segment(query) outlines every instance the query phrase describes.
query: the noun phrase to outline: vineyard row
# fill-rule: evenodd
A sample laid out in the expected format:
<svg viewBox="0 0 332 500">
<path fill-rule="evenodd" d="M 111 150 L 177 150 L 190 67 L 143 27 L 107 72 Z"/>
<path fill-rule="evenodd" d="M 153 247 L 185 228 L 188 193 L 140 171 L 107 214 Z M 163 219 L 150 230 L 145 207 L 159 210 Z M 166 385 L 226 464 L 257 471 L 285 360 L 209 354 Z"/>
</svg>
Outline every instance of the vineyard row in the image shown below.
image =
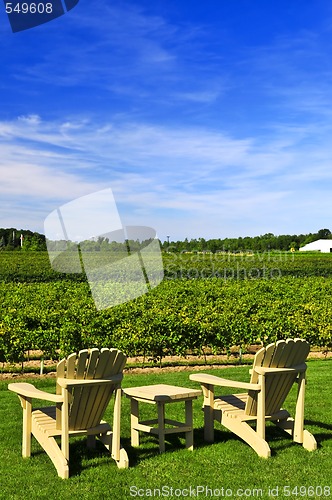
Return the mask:
<svg viewBox="0 0 332 500">
<path fill-rule="evenodd" d="M 166 279 L 149 293 L 134 300 L 103 311 L 96 311 L 87 283 L 66 281 L 39 283 L 0 283 L 1 306 L 0 327 L 0 361 L 15 361 L 22 360 L 25 351 L 36 349 L 41 350 L 46 357 L 56 358 L 86 347 L 112 346 L 121 349 L 129 356 L 143 355 L 148 358 L 159 359 L 167 355 L 184 355 L 189 352 L 202 353 L 208 349 L 215 353 L 227 350 L 232 346 L 244 346 L 289 337 L 306 338 L 312 345 L 330 348 L 332 344 L 332 306 L 331 302 L 332 278 L 320 276 L 299 277 L 281 276 L 276 279 L 262 279 L 222 280 L 217 278 L 195 279 Z"/>
</svg>

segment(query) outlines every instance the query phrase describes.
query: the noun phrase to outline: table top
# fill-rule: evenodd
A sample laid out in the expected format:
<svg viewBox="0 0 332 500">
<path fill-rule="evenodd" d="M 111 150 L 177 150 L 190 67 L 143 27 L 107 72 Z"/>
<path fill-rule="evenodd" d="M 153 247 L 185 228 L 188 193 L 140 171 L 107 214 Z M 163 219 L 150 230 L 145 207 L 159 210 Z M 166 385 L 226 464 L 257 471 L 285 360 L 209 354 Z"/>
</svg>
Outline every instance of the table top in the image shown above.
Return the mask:
<svg viewBox="0 0 332 500">
<path fill-rule="evenodd" d="M 136 387 L 123 389 L 123 392 L 129 397 L 144 399 L 151 401 L 174 401 L 179 400 L 194 399 L 201 395 L 202 391 L 200 390 L 193 389 L 170 385 L 164 384 L 155 384 L 146 386 Z"/>
</svg>

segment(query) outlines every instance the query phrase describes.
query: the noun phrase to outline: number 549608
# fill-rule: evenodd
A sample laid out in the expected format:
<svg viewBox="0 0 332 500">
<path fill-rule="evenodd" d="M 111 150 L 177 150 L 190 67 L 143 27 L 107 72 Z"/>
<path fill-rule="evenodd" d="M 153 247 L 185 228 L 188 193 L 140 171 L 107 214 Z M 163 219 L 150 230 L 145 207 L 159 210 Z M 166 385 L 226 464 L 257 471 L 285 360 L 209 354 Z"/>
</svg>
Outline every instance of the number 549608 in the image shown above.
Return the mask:
<svg viewBox="0 0 332 500">
<path fill-rule="evenodd" d="M 33 3 L 29 4 L 26 2 L 6 2 L 6 13 L 9 14 L 15 13 L 20 14 L 36 14 L 34 13 L 42 14 L 44 13 L 48 14 L 52 14 L 53 8 L 52 3 L 49 2 L 45 3 L 40 2 L 38 3 Z"/>
</svg>

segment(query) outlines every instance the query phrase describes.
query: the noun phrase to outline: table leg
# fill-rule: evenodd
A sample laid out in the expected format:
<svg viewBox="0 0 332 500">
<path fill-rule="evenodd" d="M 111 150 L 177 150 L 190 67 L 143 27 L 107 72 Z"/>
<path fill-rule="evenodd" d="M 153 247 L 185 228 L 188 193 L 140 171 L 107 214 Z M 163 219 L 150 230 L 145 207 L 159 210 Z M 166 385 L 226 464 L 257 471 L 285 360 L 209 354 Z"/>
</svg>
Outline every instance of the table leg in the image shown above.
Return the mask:
<svg viewBox="0 0 332 500">
<path fill-rule="evenodd" d="M 188 427 L 189 425 L 191 430 L 186 432 L 185 434 L 186 444 L 186 448 L 191 451 L 193 451 L 193 446 L 194 442 L 193 435 L 193 417 L 192 404 L 192 400 L 186 400 L 185 403 L 185 422 Z"/>
<path fill-rule="evenodd" d="M 139 432 L 137 429 L 137 425 L 139 422 L 139 405 L 138 401 L 133 398 L 131 398 L 131 445 L 134 446 L 139 446 Z"/>
<path fill-rule="evenodd" d="M 157 403 L 158 413 L 158 428 L 159 448 L 159 452 L 161 453 L 165 452 L 165 405 L 162 401 Z"/>
</svg>

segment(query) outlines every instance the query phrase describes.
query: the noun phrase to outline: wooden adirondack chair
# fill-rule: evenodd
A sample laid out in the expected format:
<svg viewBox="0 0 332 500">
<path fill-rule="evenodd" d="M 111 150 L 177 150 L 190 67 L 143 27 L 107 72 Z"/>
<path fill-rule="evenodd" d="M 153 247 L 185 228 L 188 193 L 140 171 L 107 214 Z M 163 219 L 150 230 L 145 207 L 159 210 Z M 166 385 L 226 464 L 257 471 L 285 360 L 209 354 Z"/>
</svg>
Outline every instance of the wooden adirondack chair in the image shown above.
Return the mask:
<svg viewBox="0 0 332 500">
<path fill-rule="evenodd" d="M 121 384 L 126 357 L 122 352 L 115 349 L 93 349 L 89 350 L 82 350 L 77 354 L 72 354 L 58 363 L 57 368 L 56 394 L 52 394 L 39 390 L 29 383 L 15 383 L 9 384 L 8 388 L 19 395 L 23 410 L 23 432 L 22 453 L 23 457 L 29 457 L 31 453 L 31 434 L 34 436 L 49 456 L 56 468 L 59 476 L 63 478 L 69 478 L 69 436 L 88 435 L 88 446 L 93 447 L 95 443 L 95 437 L 99 438 L 111 453 L 119 468 L 128 468 L 128 460 L 127 453 L 120 445 Z M 113 428 L 101 419 L 114 392 L 114 404 Z M 57 404 L 43 408 L 33 409 L 31 402 L 32 398 L 44 400 Z M 57 444 L 56 437 L 60 437 L 61 446 Z"/>
<path fill-rule="evenodd" d="M 220 422 L 227 428 L 240 437 L 254 449 L 259 456 L 266 458 L 270 457 L 271 451 L 269 446 L 265 439 L 265 420 L 270 420 L 291 435 L 294 442 L 302 444 L 304 448 L 311 451 L 318 447 L 314 436 L 304 429 L 304 411 L 306 360 L 310 347 L 306 341 L 299 339 L 290 339 L 286 341 L 279 341 L 259 350 L 256 354 L 254 359 L 250 383 L 246 383 L 229 380 L 212 375 L 200 373 L 190 375 L 190 379 L 201 383 L 204 397 L 203 409 L 204 413 L 204 436 L 206 441 L 214 442 L 214 419 Z M 298 385 L 295 419 L 291 418 L 289 413 L 281 407 L 295 381 Z M 247 390 L 247 393 L 234 394 L 221 397 L 214 397 L 214 386 L 232 387 Z M 256 430 L 252 427 L 249 423 L 256 423 Z"/>
</svg>

